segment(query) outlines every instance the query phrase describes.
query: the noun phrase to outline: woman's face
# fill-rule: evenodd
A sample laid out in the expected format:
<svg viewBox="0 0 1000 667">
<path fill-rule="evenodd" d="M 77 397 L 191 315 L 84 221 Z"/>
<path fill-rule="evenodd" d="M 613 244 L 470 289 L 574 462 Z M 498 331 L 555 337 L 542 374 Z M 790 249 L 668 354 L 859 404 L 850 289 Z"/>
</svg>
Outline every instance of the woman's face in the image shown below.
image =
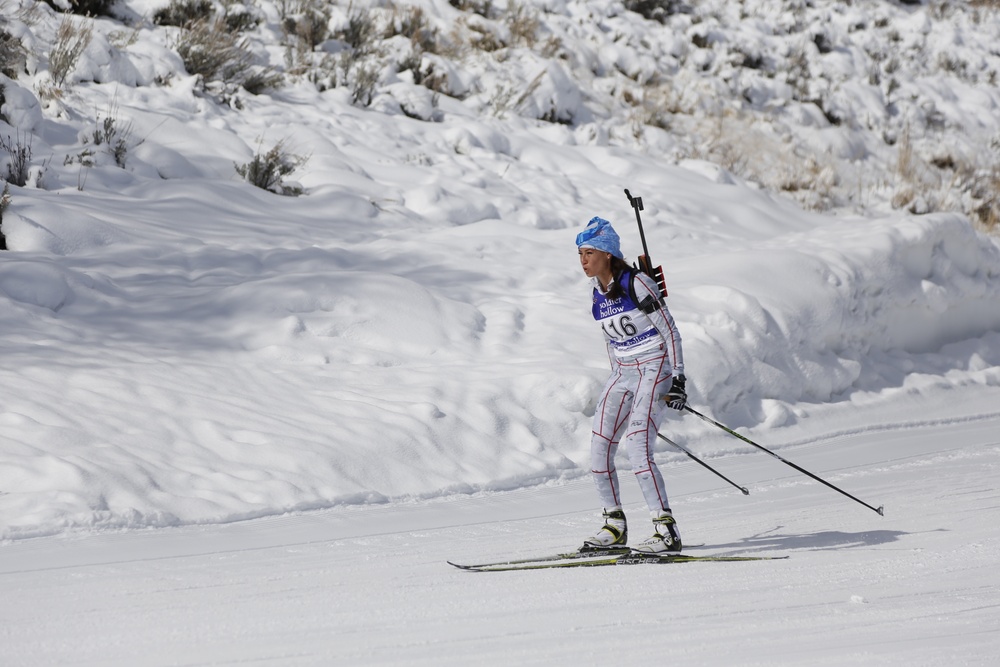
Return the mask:
<svg viewBox="0 0 1000 667">
<path fill-rule="evenodd" d="M 579 251 L 580 262 L 584 272 L 588 277 L 603 276 L 607 276 L 610 272 L 610 268 L 611 254 L 591 248 L 580 248 Z"/>
</svg>

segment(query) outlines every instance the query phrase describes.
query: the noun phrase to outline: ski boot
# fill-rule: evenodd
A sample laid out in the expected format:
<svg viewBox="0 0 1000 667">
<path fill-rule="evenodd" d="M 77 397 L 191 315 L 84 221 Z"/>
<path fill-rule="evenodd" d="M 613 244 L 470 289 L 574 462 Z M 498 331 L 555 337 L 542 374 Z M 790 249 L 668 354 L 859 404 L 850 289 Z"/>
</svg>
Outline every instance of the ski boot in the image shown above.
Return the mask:
<svg viewBox="0 0 1000 667">
<path fill-rule="evenodd" d="M 623 550 L 627 542 L 627 524 L 625 515 L 621 508 L 604 509 L 603 516 L 606 522 L 595 535 L 584 542 L 581 552 L 592 551 L 600 551 L 619 548 Z"/>
<path fill-rule="evenodd" d="M 655 534 L 632 549 L 637 552 L 654 554 L 665 553 L 679 553 L 682 549 L 682 542 L 678 527 L 669 507 L 659 512 L 652 512 L 652 518 L 655 530 Z"/>
</svg>

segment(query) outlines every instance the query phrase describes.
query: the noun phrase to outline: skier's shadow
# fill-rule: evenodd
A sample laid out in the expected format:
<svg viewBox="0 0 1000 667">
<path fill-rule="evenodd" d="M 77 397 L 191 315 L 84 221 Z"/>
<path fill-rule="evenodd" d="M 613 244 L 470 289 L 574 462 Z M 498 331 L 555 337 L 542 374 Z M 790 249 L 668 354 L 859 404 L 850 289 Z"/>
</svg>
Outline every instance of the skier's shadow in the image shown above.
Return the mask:
<svg viewBox="0 0 1000 667">
<path fill-rule="evenodd" d="M 808 534 L 782 534 L 780 525 L 772 531 L 742 539 L 736 542 L 710 545 L 719 549 L 731 549 L 738 553 L 773 551 L 808 550 L 837 550 L 863 548 L 896 542 L 909 533 L 889 530 L 877 530 L 852 533 L 837 531 L 826 531 Z"/>
</svg>

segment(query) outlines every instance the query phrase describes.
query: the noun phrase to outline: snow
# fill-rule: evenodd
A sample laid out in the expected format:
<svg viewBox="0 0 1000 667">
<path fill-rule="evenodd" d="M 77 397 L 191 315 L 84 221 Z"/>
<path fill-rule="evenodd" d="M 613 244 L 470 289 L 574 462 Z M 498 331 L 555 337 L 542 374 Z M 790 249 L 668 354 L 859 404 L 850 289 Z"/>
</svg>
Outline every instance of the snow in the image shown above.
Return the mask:
<svg viewBox="0 0 1000 667">
<path fill-rule="evenodd" d="M 51 84 L 47 55 L 61 17 L 44 7 L 6 20 L 31 48 L 26 74 L 5 78 L 0 136 L 30 133 L 35 159 L 26 186 L 11 185 L 1 227 L 9 249 L 0 256 L 0 636 L 7 664 L 594 664 L 665 656 L 692 664 L 992 664 L 1000 647 L 997 483 L 1000 459 L 1000 243 L 956 210 L 893 210 L 895 154 L 879 137 L 910 132 L 917 152 L 982 160 L 997 132 L 996 19 L 880 3 L 816 3 L 797 11 L 748 0 L 745 15 L 714 1 L 673 17 L 670 31 L 607 2 L 549 1 L 538 30 L 560 38 L 562 57 L 518 45 L 502 57 L 423 55 L 461 99 L 435 93 L 389 68 L 366 109 L 343 87 L 321 91 L 304 79 L 267 94 L 213 98 L 170 49 L 175 29 L 143 24 L 131 46 L 117 47 L 120 24 L 106 18 L 58 97 L 38 93 Z M 566 551 L 595 529 L 601 512 L 588 474 L 589 421 L 608 366 L 572 239 L 594 214 L 614 221 L 629 259 L 642 251 L 624 189 L 644 199 L 643 220 L 651 255 L 665 267 L 671 310 L 683 335 L 691 405 L 885 512 L 884 518 L 691 415 L 671 415 L 661 431 L 752 491 L 747 498 L 661 441 L 656 451 L 684 538 L 709 553 L 789 555 L 788 560 L 476 575 L 445 564 Z M 779 62 L 799 47 L 839 126 L 794 98 L 790 82 L 734 65 L 734 47 Z M 285 180 L 305 194 L 285 197 L 248 185 L 234 169 L 278 143 L 307 160 Z M 698 113 L 674 114 L 668 130 L 645 123 L 615 95 L 667 75 L 675 76 L 674 102 Z M 770 179 L 804 171 L 772 151 L 785 142 L 813 154 L 829 175 L 828 212 L 803 208 L 822 192 L 777 192 Z M 927 49 L 896 68 L 898 113 L 886 115 L 888 89 L 872 83 L 871 45 L 857 25 L 879 26 L 903 49 Z M 265 20 L 252 36 L 255 50 L 281 63 L 276 5 L 260 3 Z M 128 141 L 125 168 L 93 137 L 109 116 Z M 648 529 L 637 487 L 625 474 L 622 485 L 634 537 Z M 760 160 L 729 160 L 700 133 L 711 127 Z M 420 3 L 435 24 L 452 25 L 460 14 L 449 3 Z M 841 47 L 826 53 L 792 26 L 804 20 Z M 732 84 L 763 123 L 727 114 Z M 928 170 L 927 207 L 947 199 Z M 509 36 L 501 22 L 477 17 L 468 23 Z M 139 17 L 159 6 L 138 0 L 124 4 Z M 966 64 L 935 70 L 940 53 Z M 690 35 L 705 35 L 716 47 L 696 48 Z"/>
<path fill-rule="evenodd" d="M 720 457 L 711 461 L 751 487 L 746 497 L 691 462 L 673 459 L 665 466 L 676 506 L 682 507 L 685 540 L 713 545 L 691 553 L 788 555 L 788 560 L 751 563 L 716 563 L 475 574 L 452 569 L 444 560 L 483 561 L 502 554 L 537 555 L 565 549 L 567 538 L 593 529 L 592 485 L 585 479 L 502 492 L 289 514 L 230 524 L 18 541 L 5 547 L 0 563 L 5 592 L 3 634 L 9 664 L 235 664 L 330 665 L 605 664 L 608 650 L 629 664 L 665 652 L 691 663 L 712 665 L 993 664 L 997 646 L 997 472 L 1000 462 L 997 416 L 964 419 L 971 411 L 996 409 L 995 392 L 952 408 L 950 420 L 898 423 L 815 439 L 782 450 L 787 457 L 865 498 L 886 503 L 885 518 L 847 500 L 765 455 Z M 638 490 L 624 485 L 630 515 L 643 516 Z"/>
</svg>

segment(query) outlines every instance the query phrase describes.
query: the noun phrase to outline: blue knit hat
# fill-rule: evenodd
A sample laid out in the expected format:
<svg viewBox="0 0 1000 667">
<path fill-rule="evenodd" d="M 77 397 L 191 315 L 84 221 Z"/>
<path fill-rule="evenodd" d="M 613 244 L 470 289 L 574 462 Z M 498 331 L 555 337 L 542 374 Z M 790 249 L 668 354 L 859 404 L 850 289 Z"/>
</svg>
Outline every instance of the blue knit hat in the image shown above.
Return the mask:
<svg viewBox="0 0 1000 667">
<path fill-rule="evenodd" d="M 609 253 L 619 258 L 623 258 L 620 246 L 620 238 L 607 220 L 595 216 L 589 222 L 587 226 L 576 238 L 577 248 L 591 248 Z"/>
</svg>

